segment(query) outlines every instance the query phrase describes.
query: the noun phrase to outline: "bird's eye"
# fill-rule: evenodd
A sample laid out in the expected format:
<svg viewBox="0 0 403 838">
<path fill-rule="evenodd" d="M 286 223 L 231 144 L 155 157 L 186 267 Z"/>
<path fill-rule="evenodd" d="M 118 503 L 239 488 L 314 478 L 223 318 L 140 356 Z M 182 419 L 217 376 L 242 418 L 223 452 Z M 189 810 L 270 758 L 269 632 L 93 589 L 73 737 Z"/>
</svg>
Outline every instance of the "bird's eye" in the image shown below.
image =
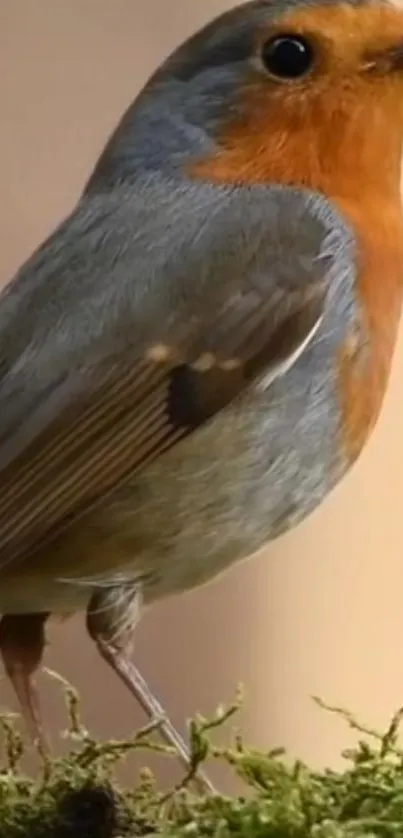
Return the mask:
<svg viewBox="0 0 403 838">
<path fill-rule="evenodd" d="M 262 58 L 265 68 L 272 76 L 286 81 L 288 80 L 292 81 L 308 74 L 314 61 L 314 52 L 312 47 L 308 40 L 300 36 L 289 34 L 277 35 L 266 42 L 263 47 L 262 54 Z"/>
</svg>

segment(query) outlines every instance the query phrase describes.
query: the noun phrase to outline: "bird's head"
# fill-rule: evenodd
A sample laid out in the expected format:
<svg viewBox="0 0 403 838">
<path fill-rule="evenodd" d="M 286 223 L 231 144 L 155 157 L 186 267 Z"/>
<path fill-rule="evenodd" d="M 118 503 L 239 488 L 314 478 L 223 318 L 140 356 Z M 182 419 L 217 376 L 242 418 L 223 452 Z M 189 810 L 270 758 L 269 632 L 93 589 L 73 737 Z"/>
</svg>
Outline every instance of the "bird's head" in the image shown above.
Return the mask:
<svg viewBox="0 0 403 838">
<path fill-rule="evenodd" d="M 399 189 L 403 131 L 403 10 L 384 2 L 306 2 L 299 0 L 263 1 L 246 4 L 225 15 L 191 40 L 169 60 L 164 70 L 190 87 L 205 113 L 207 131 L 213 142 L 209 153 L 202 153 L 189 164 L 195 173 L 220 182 L 278 182 L 302 185 L 323 191 L 329 196 L 348 196 L 352 191 L 359 193 L 364 181 L 366 194 L 373 184 L 374 192 Z"/>
<path fill-rule="evenodd" d="M 252 0 L 220 16 L 188 40 L 162 64 L 123 118 L 96 169 L 97 180 L 120 180 L 146 170 L 177 170 L 218 182 L 274 182 L 318 189 L 329 196 L 359 194 L 364 181 L 367 191 L 398 190 L 403 132 L 403 9 L 379 0 Z"/>
</svg>

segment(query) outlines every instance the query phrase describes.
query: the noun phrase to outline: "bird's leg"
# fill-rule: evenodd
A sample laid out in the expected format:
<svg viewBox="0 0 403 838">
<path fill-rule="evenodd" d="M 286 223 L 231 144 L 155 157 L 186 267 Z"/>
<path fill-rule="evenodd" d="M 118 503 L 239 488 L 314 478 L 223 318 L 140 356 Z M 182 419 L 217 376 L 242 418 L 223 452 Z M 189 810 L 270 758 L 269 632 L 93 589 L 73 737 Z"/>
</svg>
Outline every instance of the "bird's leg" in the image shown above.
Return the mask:
<svg viewBox="0 0 403 838">
<path fill-rule="evenodd" d="M 136 699 L 151 720 L 160 722 L 159 728 L 167 743 L 175 749 L 187 771 L 190 766 L 190 758 L 189 751 L 183 739 L 177 731 L 160 703 L 153 694 L 137 668 L 130 660 L 134 628 L 140 616 L 141 594 L 132 588 L 124 590 L 115 588 L 99 590 L 92 597 L 87 612 L 87 628 L 90 635 L 95 642 L 102 657 L 107 662 Z M 194 781 L 202 791 L 213 793 L 215 790 L 209 779 L 200 772 Z"/>
<path fill-rule="evenodd" d="M 0 621 L 0 653 L 3 660 L 5 670 L 13 686 L 29 731 L 35 745 L 43 754 L 49 750 L 42 724 L 38 695 L 32 676 L 40 665 L 45 644 L 44 626 L 48 616 L 47 612 L 34 614 L 16 614 L 4 615 Z"/>
</svg>

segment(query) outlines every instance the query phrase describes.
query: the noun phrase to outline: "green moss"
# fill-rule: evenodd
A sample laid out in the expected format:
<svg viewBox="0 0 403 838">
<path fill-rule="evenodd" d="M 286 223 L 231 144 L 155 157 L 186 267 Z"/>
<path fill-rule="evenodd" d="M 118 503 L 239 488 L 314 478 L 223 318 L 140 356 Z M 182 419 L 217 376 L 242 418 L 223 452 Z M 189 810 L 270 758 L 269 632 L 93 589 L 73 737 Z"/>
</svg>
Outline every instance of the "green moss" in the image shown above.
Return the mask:
<svg viewBox="0 0 403 838">
<path fill-rule="evenodd" d="M 192 768 L 177 789 L 162 794 L 149 771 L 144 770 L 135 789 L 119 789 L 114 777 L 117 762 L 131 750 L 141 748 L 173 754 L 156 740 L 154 727 L 143 728 L 131 740 L 102 742 L 96 740 L 84 729 L 80 721 L 78 696 L 72 688 L 63 682 L 68 708 L 70 748 L 67 756 L 44 761 L 42 775 L 35 780 L 22 774 L 19 768 L 25 745 L 12 716 L 0 716 L 4 737 L 5 764 L 0 772 L 0 838 L 106 838 L 152 834 L 185 838 L 208 836 L 219 838 L 364 838 L 403 836 L 403 753 L 398 744 L 398 734 L 403 712 L 398 711 L 385 734 L 364 728 L 343 710 L 319 705 L 344 717 L 359 739 L 355 748 L 345 753 L 345 771 L 315 771 L 299 761 L 291 763 L 281 751 L 266 753 L 250 750 L 238 736 L 229 749 L 218 749 L 213 745 L 214 729 L 228 722 L 238 709 L 239 700 L 209 721 L 198 717 L 190 724 L 189 737 L 192 754 Z M 192 779 L 199 766 L 210 758 L 224 760 L 245 783 L 245 797 L 201 796 L 192 790 Z"/>
</svg>

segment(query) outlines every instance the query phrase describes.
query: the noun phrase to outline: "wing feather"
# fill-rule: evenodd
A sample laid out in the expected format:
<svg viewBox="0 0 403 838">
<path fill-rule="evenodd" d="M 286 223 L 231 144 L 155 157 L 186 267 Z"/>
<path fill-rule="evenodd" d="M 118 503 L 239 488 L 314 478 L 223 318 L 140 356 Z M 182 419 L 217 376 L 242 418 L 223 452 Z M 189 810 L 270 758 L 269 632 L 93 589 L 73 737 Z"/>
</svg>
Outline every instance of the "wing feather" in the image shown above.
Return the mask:
<svg viewBox="0 0 403 838">
<path fill-rule="evenodd" d="M 281 373 L 286 361 L 294 357 L 324 315 L 328 264 L 319 258 L 326 238 L 326 224 L 301 195 L 299 200 L 258 193 L 262 217 L 255 215 L 254 247 L 243 250 L 235 247 L 237 234 L 245 235 L 246 217 L 238 208 L 236 191 L 223 194 L 208 225 L 206 200 L 202 200 L 203 219 L 193 219 L 191 231 L 180 218 L 181 227 L 158 242 L 155 224 L 162 223 L 151 196 L 144 190 L 136 212 L 129 204 L 138 229 L 147 233 L 156 244 L 144 257 L 144 238 L 133 236 L 131 250 L 122 257 L 122 227 L 127 226 L 123 195 L 98 221 L 108 218 L 109 233 L 95 249 L 91 238 L 98 225 L 82 223 L 74 215 L 28 263 L 0 301 L 0 344 L 3 348 L 3 377 L 0 383 L 0 567 L 29 556 L 134 475 L 233 401 L 260 375 Z M 279 263 L 283 231 L 295 225 L 300 241 Z M 301 218 L 307 228 L 306 251 L 301 259 Z M 265 219 L 270 201 L 277 212 L 269 228 Z M 91 303 L 103 287 L 105 310 Z M 27 339 L 17 330 L 19 314 Z M 25 278 L 38 270 L 37 284 Z M 71 245 L 63 251 L 60 238 Z M 148 275 L 141 275 L 141 269 L 148 265 Z M 204 245 L 197 237 L 203 228 Z M 15 348 L 9 343 L 15 333 Z M 76 295 L 68 284 L 75 283 Z M 182 192 L 176 199 L 184 203 Z"/>
</svg>

